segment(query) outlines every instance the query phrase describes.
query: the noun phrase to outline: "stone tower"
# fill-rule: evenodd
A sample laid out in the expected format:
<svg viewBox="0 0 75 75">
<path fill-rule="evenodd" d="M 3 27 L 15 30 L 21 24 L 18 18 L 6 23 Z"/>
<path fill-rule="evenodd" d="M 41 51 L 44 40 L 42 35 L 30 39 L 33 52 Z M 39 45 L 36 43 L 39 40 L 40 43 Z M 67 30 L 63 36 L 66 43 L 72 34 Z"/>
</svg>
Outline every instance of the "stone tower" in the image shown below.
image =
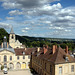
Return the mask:
<svg viewBox="0 0 75 75">
<path fill-rule="evenodd" d="M 10 32 L 9 39 L 9 44 L 12 48 L 14 46 L 15 40 L 15 34 L 13 30 L 13 29 L 12 27 Z"/>
</svg>

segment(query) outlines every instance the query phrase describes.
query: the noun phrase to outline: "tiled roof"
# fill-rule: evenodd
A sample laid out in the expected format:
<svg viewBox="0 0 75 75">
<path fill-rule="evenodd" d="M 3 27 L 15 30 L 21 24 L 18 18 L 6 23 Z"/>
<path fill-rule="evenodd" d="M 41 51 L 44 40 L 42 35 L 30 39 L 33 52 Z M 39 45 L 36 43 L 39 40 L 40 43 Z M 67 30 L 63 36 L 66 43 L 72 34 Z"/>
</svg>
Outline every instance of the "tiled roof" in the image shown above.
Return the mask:
<svg viewBox="0 0 75 75">
<path fill-rule="evenodd" d="M 43 49 L 41 49 L 40 53 L 39 51 L 40 55 L 38 57 L 37 54 L 39 53 L 36 52 L 32 55 L 35 56 L 38 58 L 43 59 L 47 61 L 51 62 L 55 64 L 63 63 L 74 62 L 75 62 L 75 58 L 74 58 L 68 54 L 66 54 L 66 53 L 60 46 L 59 49 L 58 47 L 56 51 L 53 55 L 52 50 L 53 49 L 48 48 L 48 50 L 44 55 Z M 66 59 L 63 57 L 65 56 L 67 56 L 69 60 L 67 62 Z"/>
<path fill-rule="evenodd" d="M 68 54 L 66 54 L 66 53 L 60 46 L 52 56 L 50 59 L 50 61 L 56 64 L 61 63 L 74 62 L 75 62 L 75 58 L 74 58 Z M 67 62 L 66 59 L 63 57 L 65 56 L 67 56 L 69 60 Z"/>
<path fill-rule="evenodd" d="M 31 53 L 34 49 L 35 51 L 35 48 L 26 48 L 26 51 L 25 48 L 15 48 L 14 51 L 15 49 L 15 54 L 18 55 L 23 55 L 23 52 L 25 52 L 25 55 L 31 55 Z"/>
</svg>

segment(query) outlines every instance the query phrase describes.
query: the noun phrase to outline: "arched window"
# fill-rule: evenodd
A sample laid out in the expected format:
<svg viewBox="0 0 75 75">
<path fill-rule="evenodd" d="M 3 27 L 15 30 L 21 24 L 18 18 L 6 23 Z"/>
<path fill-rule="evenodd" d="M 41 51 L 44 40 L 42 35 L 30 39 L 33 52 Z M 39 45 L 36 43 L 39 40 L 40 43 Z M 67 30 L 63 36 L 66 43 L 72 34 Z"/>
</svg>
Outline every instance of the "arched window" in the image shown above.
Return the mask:
<svg viewBox="0 0 75 75">
<path fill-rule="evenodd" d="M 21 69 L 21 64 L 18 62 L 17 61 L 16 67 L 17 69 Z"/>
<path fill-rule="evenodd" d="M 19 60 L 19 56 L 17 56 L 17 60 Z"/>
<path fill-rule="evenodd" d="M 23 59 L 25 59 L 25 56 L 23 54 Z"/>
<path fill-rule="evenodd" d="M 14 38 L 12 34 L 12 40 Z"/>
<path fill-rule="evenodd" d="M 4 56 L 4 62 L 8 61 L 7 60 L 7 56 L 5 54 Z"/>
<path fill-rule="evenodd" d="M 10 56 L 10 60 L 12 60 L 12 56 Z"/>
<path fill-rule="evenodd" d="M 14 69 L 14 67 L 13 63 L 10 63 L 9 65 L 9 69 L 12 70 Z"/>
</svg>

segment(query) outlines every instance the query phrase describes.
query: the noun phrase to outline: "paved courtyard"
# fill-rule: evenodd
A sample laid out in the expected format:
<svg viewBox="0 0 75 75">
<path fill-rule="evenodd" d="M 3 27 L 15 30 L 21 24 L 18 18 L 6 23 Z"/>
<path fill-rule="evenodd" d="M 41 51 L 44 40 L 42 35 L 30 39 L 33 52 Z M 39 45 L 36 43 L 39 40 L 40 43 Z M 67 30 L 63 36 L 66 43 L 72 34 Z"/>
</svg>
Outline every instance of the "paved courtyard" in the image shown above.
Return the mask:
<svg viewBox="0 0 75 75">
<path fill-rule="evenodd" d="M 0 75 L 32 75 L 29 70 L 23 70 L 21 71 L 8 71 L 8 74 L 4 74 L 3 72 L 0 72 Z"/>
</svg>

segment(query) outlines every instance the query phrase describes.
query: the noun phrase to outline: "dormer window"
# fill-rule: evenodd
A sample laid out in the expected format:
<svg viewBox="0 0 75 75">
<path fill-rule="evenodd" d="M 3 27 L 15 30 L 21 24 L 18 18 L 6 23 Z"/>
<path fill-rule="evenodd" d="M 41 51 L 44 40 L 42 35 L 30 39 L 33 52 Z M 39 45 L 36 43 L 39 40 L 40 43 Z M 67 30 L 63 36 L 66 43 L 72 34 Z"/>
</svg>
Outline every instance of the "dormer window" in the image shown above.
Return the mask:
<svg viewBox="0 0 75 75">
<path fill-rule="evenodd" d="M 69 61 L 69 57 L 66 55 L 63 56 L 63 57 L 67 63 Z"/>
<path fill-rule="evenodd" d="M 24 56 L 25 54 L 25 52 L 21 52 L 23 53 Z"/>
<path fill-rule="evenodd" d="M 67 55 L 65 58 L 66 62 L 70 60 L 69 59 Z"/>
</svg>

